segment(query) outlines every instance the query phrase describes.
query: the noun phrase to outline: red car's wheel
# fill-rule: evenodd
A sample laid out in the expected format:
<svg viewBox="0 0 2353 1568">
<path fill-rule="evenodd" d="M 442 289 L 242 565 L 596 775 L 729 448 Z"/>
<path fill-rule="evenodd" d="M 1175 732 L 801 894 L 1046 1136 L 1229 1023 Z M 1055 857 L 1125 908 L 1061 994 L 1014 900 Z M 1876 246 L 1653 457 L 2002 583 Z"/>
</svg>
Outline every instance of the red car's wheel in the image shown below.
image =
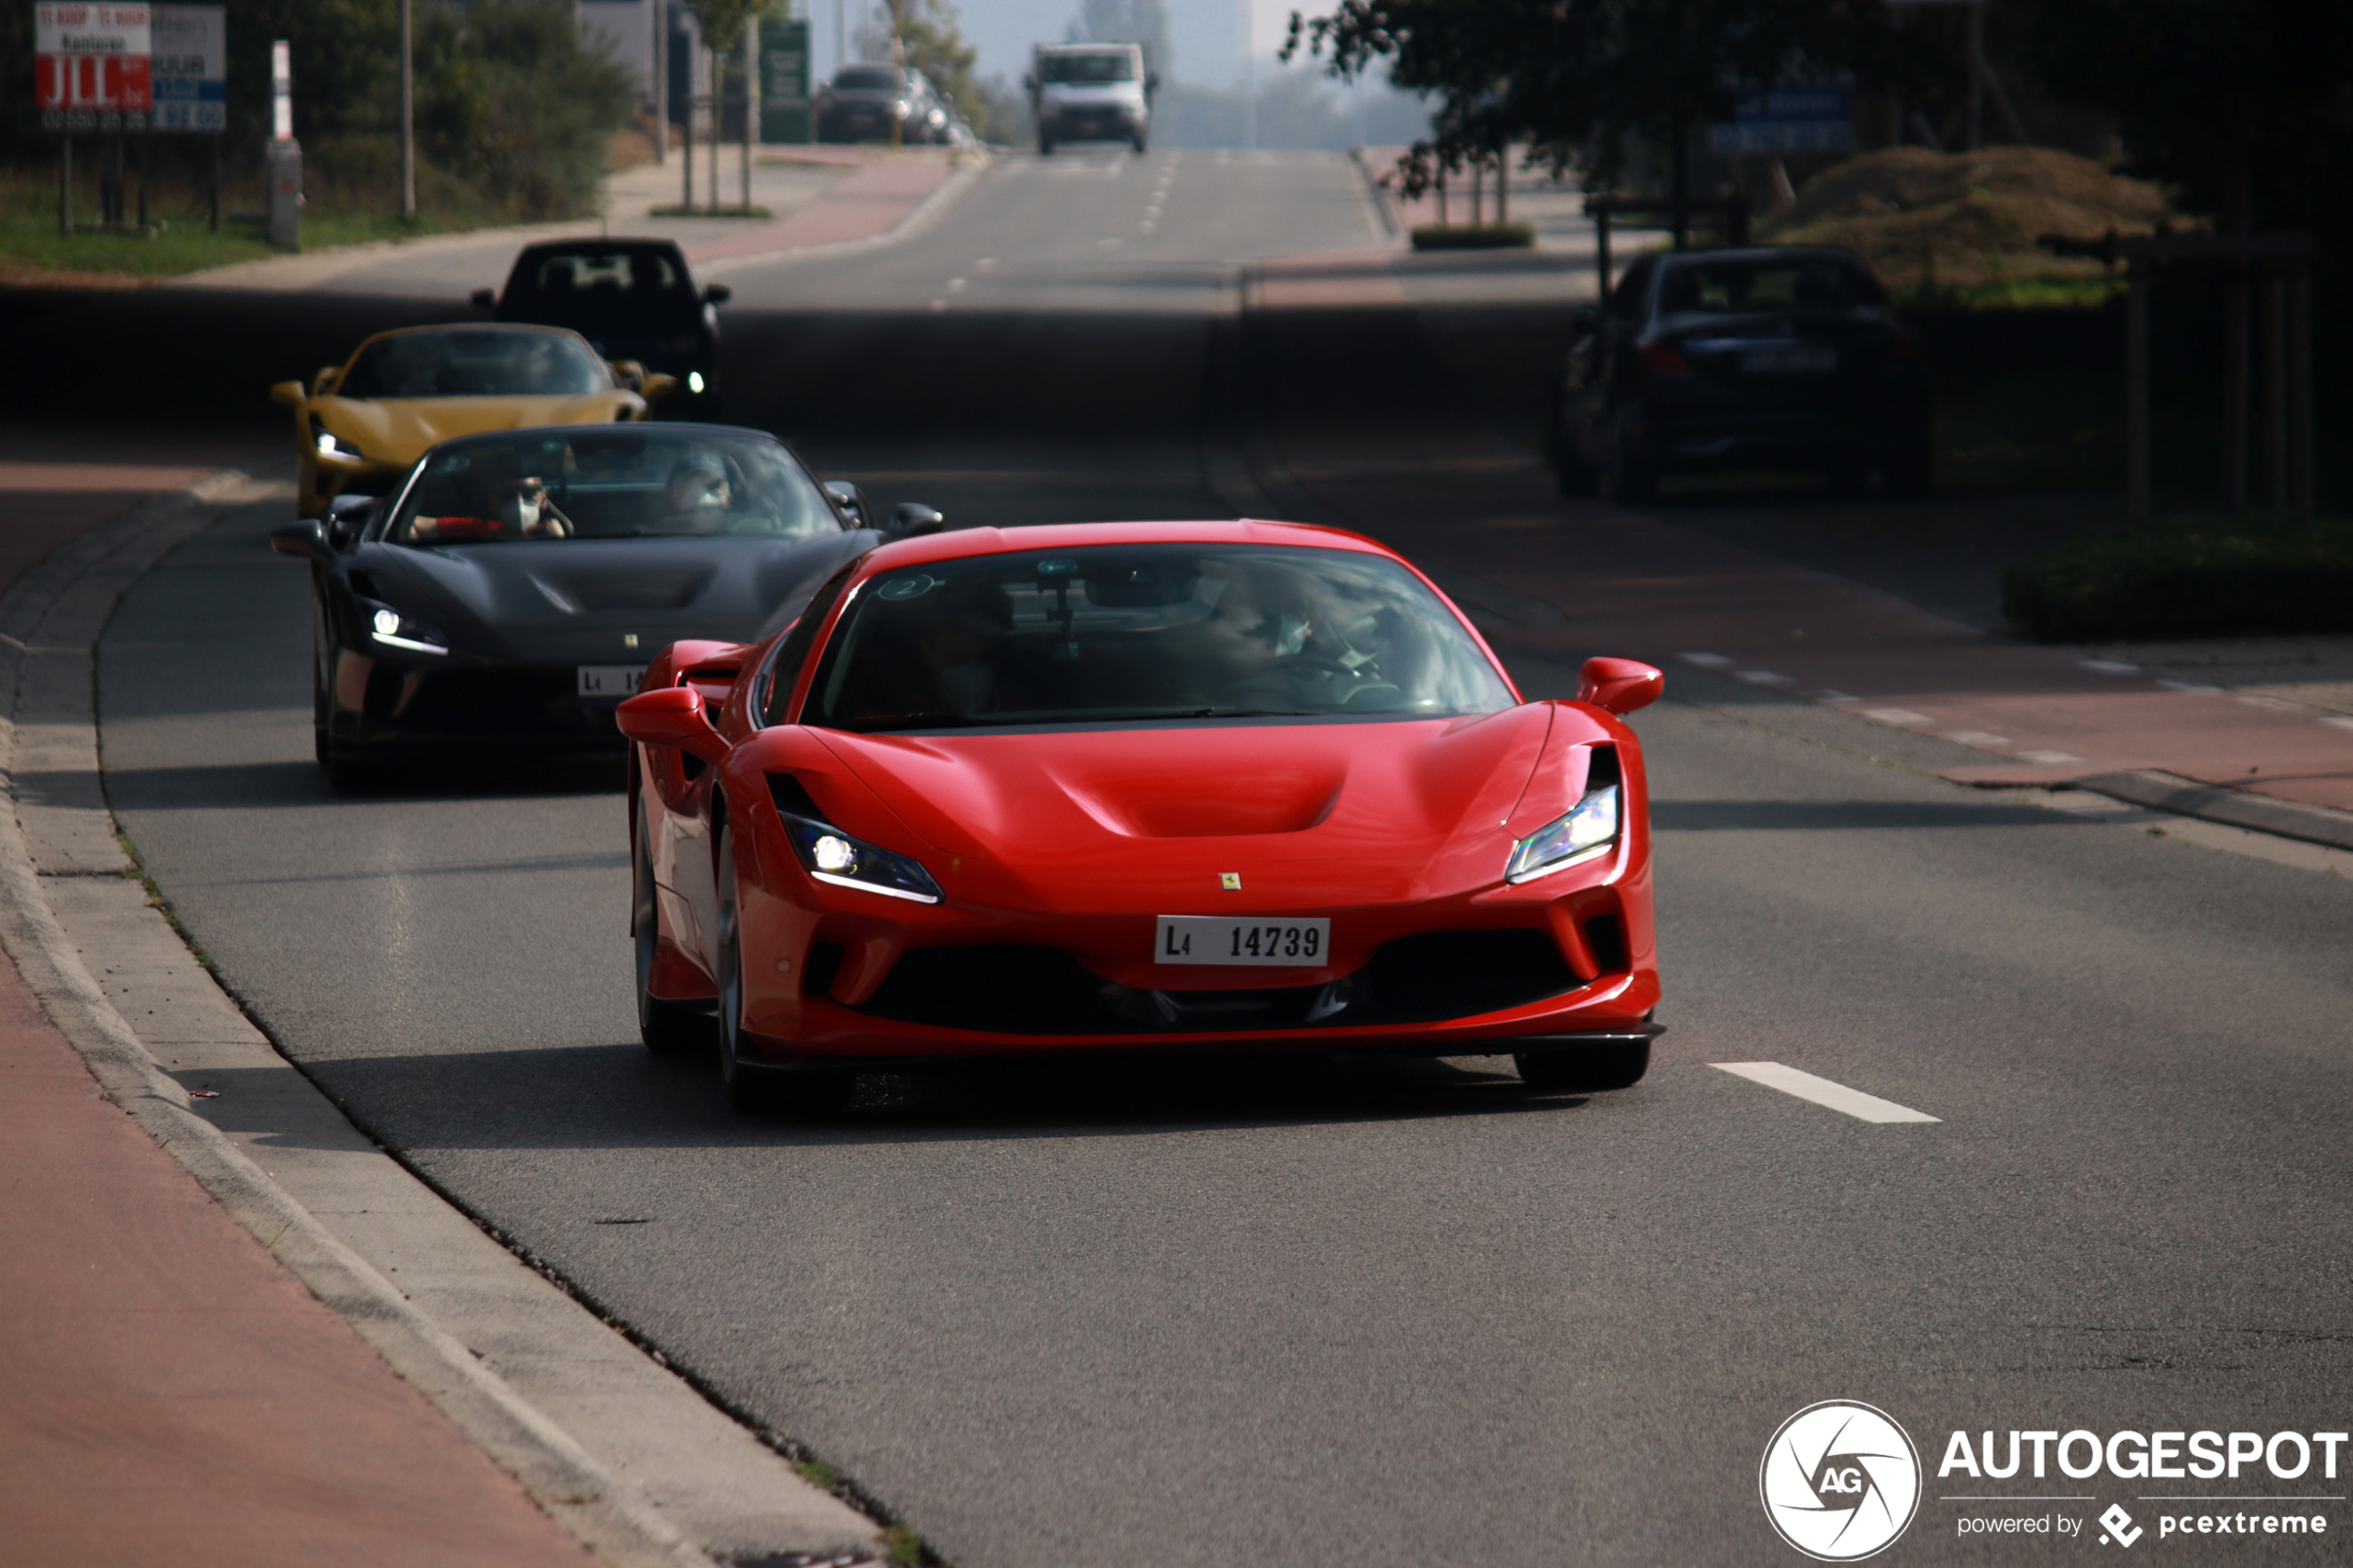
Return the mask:
<svg viewBox="0 0 2353 1568">
<path fill-rule="evenodd" d="M 1545 1092 L 1590 1093 L 1623 1089 L 1636 1084 L 1648 1071 L 1651 1043 L 1643 1041 L 1556 1051 L 1514 1053 L 1514 1062 L 1527 1086 Z"/>
<path fill-rule="evenodd" d="M 718 840 L 715 876 L 718 887 L 717 974 L 720 1069 L 726 1098 L 732 1109 L 745 1112 L 785 1110 L 812 1115 L 839 1110 L 848 1105 L 856 1086 L 856 1075 L 849 1072 L 766 1069 L 744 1062 L 742 1052 L 743 970 L 731 829 L 723 828 Z"/>
<path fill-rule="evenodd" d="M 712 1037 L 712 1022 L 709 1012 L 697 1004 L 662 999 L 649 995 L 649 985 L 659 950 L 660 934 L 648 811 L 641 798 L 637 809 L 633 847 L 633 922 L 635 933 L 637 1013 L 642 1042 L 656 1055 L 674 1055 L 708 1046 Z"/>
</svg>

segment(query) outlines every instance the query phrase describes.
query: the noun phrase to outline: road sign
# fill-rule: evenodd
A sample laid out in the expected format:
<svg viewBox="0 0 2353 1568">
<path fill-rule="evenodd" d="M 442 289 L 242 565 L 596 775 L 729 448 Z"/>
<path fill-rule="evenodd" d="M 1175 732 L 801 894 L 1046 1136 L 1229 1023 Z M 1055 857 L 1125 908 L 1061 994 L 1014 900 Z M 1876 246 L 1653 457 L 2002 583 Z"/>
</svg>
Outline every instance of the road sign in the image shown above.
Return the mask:
<svg viewBox="0 0 2353 1568">
<path fill-rule="evenodd" d="M 221 5 L 157 5 L 151 6 L 153 129 L 159 132 L 220 133 L 225 130 L 225 6 Z"/>
<path fill-rule="evenodd" d="M 1755 94 L 1740 102 L 1734 123 L 1712 126 L 1712 148 L 1718 153 L 1780 153 L 1843 150 L 1854 145 L 1853 87 L 1845 82 L 1795 83 Z"/>
<path fill-rule="evenodd" d="M 759 22 L 759 43 L 761 71 L 760 85 L 761 141 L 770 144 L 803 144 L 812 140 L 810 119 L 810 23 L 805 19 L 769 19 Z"/>
<path fill-rule="evenodd" d="M 43 129 L 67 132 L 142 128 L 152 103 L 150 74 L 150 6 L 144 4 L 46 3 L 35 5 L 36 97 Z"/>
</svg>

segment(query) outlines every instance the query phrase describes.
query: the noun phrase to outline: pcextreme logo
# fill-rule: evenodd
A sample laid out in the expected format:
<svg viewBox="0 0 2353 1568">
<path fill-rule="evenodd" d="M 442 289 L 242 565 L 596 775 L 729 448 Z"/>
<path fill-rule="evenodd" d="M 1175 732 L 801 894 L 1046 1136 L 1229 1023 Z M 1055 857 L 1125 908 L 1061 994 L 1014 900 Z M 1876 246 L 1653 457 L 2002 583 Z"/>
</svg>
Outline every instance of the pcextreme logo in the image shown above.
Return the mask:
<svg viewBox="0 0 2353 1568">
<path fill-rule="evenodd" d="M 1773 1527 L 1791 1547 L 1817 1562 L 1847 1562 L 1869 1558 L 1894 1543 L 1910 1524 L 1920 1501 L 1922 1468 L 1916 1447 L 1899 1424 L 1878 1408 L 1854 1401 L 1828 1400 L 1809 1406 L 1786 1420 L 1768 1442 L 1759 1471 L 1760 1499 Z"/>
</svg>

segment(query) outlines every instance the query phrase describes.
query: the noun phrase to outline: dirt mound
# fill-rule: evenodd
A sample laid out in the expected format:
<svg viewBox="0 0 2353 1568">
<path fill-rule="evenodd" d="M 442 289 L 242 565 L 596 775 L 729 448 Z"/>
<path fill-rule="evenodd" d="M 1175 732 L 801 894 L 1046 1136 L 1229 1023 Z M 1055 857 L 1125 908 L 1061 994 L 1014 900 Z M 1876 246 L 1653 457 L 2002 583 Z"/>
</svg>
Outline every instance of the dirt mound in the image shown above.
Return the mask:
<svg viewBox="0 0 2353 1568">
<path fill-rule="evenodd" d="M 2087 277 L 2104 270 L 2097 262 L 2057 259 L 2035 246 L 2039 236 L 2052 232 L 2089 240 L 2109 232 L 2149 232 L 2161 221 L 2184 226 L 2160 185 L 2114 174 L 2094 160 L 2052 149 L 2003 146 L 1954 155 L 1908 146 L 1867 154 L 1832 168 L 1808 182 L 1793 206 L 1758 220 L 1757 236 L 1771 243 L 1840 245 L 1858 250 L 1889 283 L 1900 287 L 1923 283 L 1960 286 L 2008 279 Z"/>
</svg>

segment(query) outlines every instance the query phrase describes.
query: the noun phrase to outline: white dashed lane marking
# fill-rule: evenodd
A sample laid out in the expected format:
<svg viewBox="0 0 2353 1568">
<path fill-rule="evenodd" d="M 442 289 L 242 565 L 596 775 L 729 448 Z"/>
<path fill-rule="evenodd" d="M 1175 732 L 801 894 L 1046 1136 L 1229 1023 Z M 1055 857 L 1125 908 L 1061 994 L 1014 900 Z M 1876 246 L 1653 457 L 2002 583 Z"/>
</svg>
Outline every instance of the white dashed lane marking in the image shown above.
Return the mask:
<svg viewBox="0 0 2353 1568">
<path fill-rule="evenodd" d="M 1717 1069 L 1871 1123 L 1935 1123 L 1941 1119 L 1785 1065 L 1769 1062 L 1710 1063 Z"/>
</svg>

